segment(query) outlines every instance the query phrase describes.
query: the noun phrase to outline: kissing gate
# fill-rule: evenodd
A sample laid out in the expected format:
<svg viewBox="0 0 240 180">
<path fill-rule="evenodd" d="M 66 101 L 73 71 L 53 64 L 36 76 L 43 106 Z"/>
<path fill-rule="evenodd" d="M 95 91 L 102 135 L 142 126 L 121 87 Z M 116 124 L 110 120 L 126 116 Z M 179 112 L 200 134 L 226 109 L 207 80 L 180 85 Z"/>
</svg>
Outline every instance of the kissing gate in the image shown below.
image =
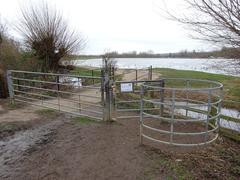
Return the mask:
<svg viewBox="0 0 240 180">
<path fill-rule="evenodd" d="M 110 62 L 104 59 L 103 67 L 101 72 L 101 76 L 82 76 L 66 74 L 61 74 L 34 72 L 10 70 L 7 73 L 9 94 L 12 102 L 21 102 L 53 109 L 63 112 L 70 113 L 75 115 L 89 117 L 98 120 L 105 120 L 105 121 L 126 119 L 131 120 L 138 120 L 140 128 L 140 139 L 141 143 L 150 141 L 153 142 L 178 146 L 196 146 L 208 144 L 217 139 L 218 135 L 222 96 L 222 91 L 223 87 L 221 83 L 205 80 L 177 78 L 165 78 L 152 80 L 152 74 L 145 80 L 124 81 L 115 79 L 114 72 Z"/>
</svg>

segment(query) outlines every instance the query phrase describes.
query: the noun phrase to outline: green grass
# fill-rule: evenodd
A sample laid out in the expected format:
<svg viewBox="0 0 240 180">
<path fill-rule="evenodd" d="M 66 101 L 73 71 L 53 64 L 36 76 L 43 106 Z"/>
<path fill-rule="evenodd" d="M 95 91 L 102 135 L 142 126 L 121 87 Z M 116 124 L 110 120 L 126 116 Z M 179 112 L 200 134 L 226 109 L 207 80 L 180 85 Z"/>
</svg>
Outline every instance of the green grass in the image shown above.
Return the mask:
<svg viewBox="0 0 240 180">
<path fill-rule="evenodd" d="M 79 67 L 75 67 L 75 69 L 71 71 L 71 74 L 82 76 L 97 76 L 97 77 L 101 76 L 101 71 L 100 69 L 96 69 L 92 70 L 87 68 Z"/>
<path fill-rule="evenodd" d="M 86 117 L 75 117 L 71 119 L 73 120 L 73 121 L 80 124 L 85 124 L 96 123 L 96 121 L 90 118 Z"/>
<path fill-rule="evenodd" d="M 52 117 L 56 117 L 58 114 L 59 113 L 55 110 L 46 108 L 44 109 L 40 109 L 35 111 L 35 113 L 39 114 L 37 115 Z"/>
<path fill-rule="evenodd" d="M 0 123 L 0 133 L 6 131 L 13 131 L 19 128 L 18 127 L 16 124 L 12 123 Z"/>
<path fill-rule="evenodd" d="M 179 70 L 167 68 L 157 68 L 153 71 L 161 73 L 163 77 L 167 77 L 176 78 L 180 77 L 183 78 L 188 78 L 205 79 L 217 81 L 232 80 L 237 79 L 236 78 L 236 77 L 224 75 L 219 74 L 215 74 L 203 72 L 197 71 L 183 70 Z M 240 78 L 237 78 L 238 80 L 239 79 L 240 81 Z"/>
<path fill-rule="evenodd" d="M 200 79 L 211 80 L 215 81 L 220 82 L 224 85 L 224 99 L 226 102 L 224 102 L 224 106 L 227 107 L 238 109 L 240 108 L 240 104 L 234 104 L 231 102 L 227 102 L 229 100 L 237 101 L 240 102 L 240 78 L 238 77 L 230 76 L 226 75 L 216 74 L 209 73 L 197 71 L 184 70 L 180 70 L 165 68 L 157 68 L 153 70 L 155 71 L 153 72 L 160 73 L 161 75 L 161 77 L 172 78 L 189 78 Z"/>
<path fill-rule="evenodd" d="M 173 179 L 185 180 L 187 179 L 189 180 L 194 179 L 193 176 L 187 168 L 182 165 L 182 162 L 177 162 L 165 153 L 152 153 L 148 151 L 146 153 L 150 161 L 150 162 L 147 167 L 147 168 L 144 169 L 144 178 L 142 179 L 155 179 L 154 176 L 154 174 L 158 174 L 158 173 L 160 169 L 167 170 L 167 172 L 172 172 L 165 178 L 170 180 Z M 147 154 L 150 153 L 152 154 Z"/>
<path fill-rule="evenodd" d="M 28 128 L 32 126 L 28 123 L 24 122 L 1 122 L 0 125 L 0 140 L 1 138 L 2 137 L 7 136 L 12 134 L 17 131 L 23 130 Z"/>
</svg>

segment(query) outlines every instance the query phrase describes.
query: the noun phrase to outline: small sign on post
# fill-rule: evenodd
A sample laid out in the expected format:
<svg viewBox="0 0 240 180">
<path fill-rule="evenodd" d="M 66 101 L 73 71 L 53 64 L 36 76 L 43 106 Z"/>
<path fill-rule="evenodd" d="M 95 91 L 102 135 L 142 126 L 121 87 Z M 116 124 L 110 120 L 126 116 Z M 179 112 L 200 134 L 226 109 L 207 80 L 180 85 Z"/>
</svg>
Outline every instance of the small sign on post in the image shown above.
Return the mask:
<svg viewBox="0 0 240 180">
<path fill-rule="evenodd" d="M 120 87 L 121 92 L 133 92 L 133 83 L 122 83 L 121 82 Z"/>
</svg>

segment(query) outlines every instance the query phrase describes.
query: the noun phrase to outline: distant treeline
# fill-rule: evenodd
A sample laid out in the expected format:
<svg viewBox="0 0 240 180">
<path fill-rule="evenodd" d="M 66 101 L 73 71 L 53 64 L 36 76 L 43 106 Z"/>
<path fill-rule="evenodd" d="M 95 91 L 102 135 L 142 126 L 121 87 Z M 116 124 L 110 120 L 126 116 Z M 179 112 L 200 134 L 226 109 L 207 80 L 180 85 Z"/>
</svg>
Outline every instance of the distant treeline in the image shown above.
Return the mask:
<svg viewBox="0 0 240 180">
<path fill-rule="evenodd" d="M 240 49 L 236 48 L 225 48 L 225 47 L 220 50 L 212 51 L 207 51 L 209 52 L 203 51 L 199 52 L 195 51 L 188 51 L 186 50 L 174 53 L 153 53 L 153 51 L 142 52 L 136 53 L 138 52 L 134 51 L 123 53 L 119 53 L 116 51 L 111 52 L 107 53 L 107 55 L 113 58 L 231 58 L 233 59 L 240 58 Z M 85 59 L 100 58 L 103 56 L 101 55 L 73 55 L 68 59 Z"/>
</svg>

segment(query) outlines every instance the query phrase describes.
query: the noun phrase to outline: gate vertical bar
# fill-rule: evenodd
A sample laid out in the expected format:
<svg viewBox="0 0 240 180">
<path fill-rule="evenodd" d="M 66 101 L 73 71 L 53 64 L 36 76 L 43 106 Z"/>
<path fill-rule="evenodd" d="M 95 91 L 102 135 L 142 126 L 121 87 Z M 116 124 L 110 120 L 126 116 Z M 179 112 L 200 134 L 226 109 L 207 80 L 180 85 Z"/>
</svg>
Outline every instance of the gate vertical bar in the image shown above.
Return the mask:
<svg viewBox="0 0 240 180">
<path fill-rule="evenodd" d="M 207 142 L 208 135 L 208 131 L 209 121 L 211 109 L 211 99 L 212 91 L 211 88 L 208 92 L 208 101 L 207 105 L 208 103 L 207 108 L 207 118 L 205 126 L 205 133 L 206 131 L 205 136 L 205 142 Z"/>
<path fill-rule="evenodd" d="M 174 127 L 174 116 L 175 102 L 175 93 L 176 95 L 175 88 L 172 92 L 172 100 L 171 115 L 171 122 L 170 133 L 171 131 L 170 138 L 170 143 L 172 144 L 173 143 L 173 139 Z"/>
<path fill-rule="evenodd" d="M 56 76 L 57 80 L 57 91 L 58 105 L 58 110 L 60 111 L 61 110 L 60 103 L 60 95 L 59 90 L 60 92 L 60 86 L 59 75 Z"/>
<path fill-rule="evenodd" d="M 140 135 L 139 133 L 140 139 L 140 144 L 144 143 L 143 142 L 142 131 L 143 118 L 144 104 L 144 99 L 143 101 L 144 95 L 144 86 L 141 86 L 141 93 L 140 91 L 141 95 L 140 93 L 141 97 L 140 112 Z"/>
<path fill-rule="evenodd" d="M 220 114 L 221 114 L 222 101 L 223 97 L 223 89 L 221 86 L 220 91 L 220 100 L 221 100 L 218 105 L 218 114 Z M 220 128 L 220 122 L 221 116 L 219 115 L 219 118 L 218 116 L 216 124 L 219 128 L 218 129 L 219 132 Z"/>
<path fill-rule="evenodd" d="M 188 114 L 188 110 L 189 96 L 189 91 L 190 85 L 189 80 L 187 80 L 187 84 L 186 93 L 186 113 L 185 115 L 187 118 Z"/>
<path fill-rule="evenodd" d="M 165 82 L 163 79 L 160 83 L 160 88 L 161 86 L 160 93 L 160 101 L 162 104 L 160 106 L 160 116 L 163 117 L 164 113 L 164 104 L 163 106 L 164 100 L 164 92 Z"/>
<path fill-rule="evenodd" d="M 13 104 L 15 103 L 14 98 L 14 89 L 12 79 L 12 73 L 9 69 L 7 72 L 7 80 L 9 95 L 10 99 L 10 103 Z"/>
<path fill-rule="evenodd" d="M 104 107 L 104 99 L 105 101 L 104 93 L 105 89 L 104 84 L 105 79 L 104 81 L 104 73 L 102 68 L 101 70 L 101 103 Z"/>
</svg>

